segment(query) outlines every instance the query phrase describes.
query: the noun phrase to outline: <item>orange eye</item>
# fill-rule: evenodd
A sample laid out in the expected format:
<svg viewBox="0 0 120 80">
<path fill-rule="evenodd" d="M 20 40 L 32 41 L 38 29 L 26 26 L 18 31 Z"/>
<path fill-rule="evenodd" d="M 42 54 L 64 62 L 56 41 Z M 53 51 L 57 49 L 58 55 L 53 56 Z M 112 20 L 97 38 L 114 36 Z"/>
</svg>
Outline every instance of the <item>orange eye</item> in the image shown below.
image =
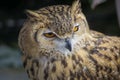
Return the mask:
<svg viewBox="0 0 120 80">
<path fill-rule="evenodd" d="M 50 32 L 51 33 L 45 33 L 43 34 L 45 37 L 52 38 L 56 36 L 54 33 Z"/>
<path fill-rule="evenodd" d="M 75 26 L 73 29 L 74 33 L 75 32 L 79 30 L 79 26 Z"/>
</svg>

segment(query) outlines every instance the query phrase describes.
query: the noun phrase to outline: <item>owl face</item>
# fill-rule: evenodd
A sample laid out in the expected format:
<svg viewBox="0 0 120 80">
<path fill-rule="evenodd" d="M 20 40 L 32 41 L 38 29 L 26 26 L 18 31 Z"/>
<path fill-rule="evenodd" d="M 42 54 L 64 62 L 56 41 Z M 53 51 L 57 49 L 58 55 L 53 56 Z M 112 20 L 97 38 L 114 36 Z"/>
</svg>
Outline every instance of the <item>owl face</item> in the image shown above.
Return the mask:
<svg viewBox="0 0 120 80">
<path fill-rule="evenodd" d="M 72 6 L 58 5 L 60 6 L 51 6 L 43 8 L 37 11 L 28 11 L 28 14 L 29 20 L 34 22 L 38 24 L 37 25 L 36 27 L 41 27 L 34 32 L 35 36 L 34 38 L 37 43 L 38 43 L 40 48 L 48 49 L 51 50 L 55 50 L 65 54 L 72 53 L 70 52 L 74 51 L 74 46 L 79 43 L 79 42 L 82 38 L 85 33 L 87 32 L 88 26 L 86 22 L 86 20 L 84 16 L 81 11 L 79 2 L 77 1 L 78 2 L 74 2 Z M 35 26 L 31 27 L 34 29 L 35 29 Z"/>
<path fill-rule="evenodd" d="M 80 28 L 80 24 L 75 24 L 73 28 L 72 29 L 71 33 L 65 34 L 62 36 L 61 36 L 54 31 L 51 30 L 47 28 L 44 28 L 38 32 L 36 38 L 38 39 L 36 39 L 39 44 L 41 48 L 53 49 L 57 51 L 59 51 L 63 53 L 71 53 L 74 48 L 74 46 L 79 40 L 80 39 L 81 39 L 80 33 L 81 34 Z M 42 45 L 45 44 L 47 45 Z"/>
</svg>

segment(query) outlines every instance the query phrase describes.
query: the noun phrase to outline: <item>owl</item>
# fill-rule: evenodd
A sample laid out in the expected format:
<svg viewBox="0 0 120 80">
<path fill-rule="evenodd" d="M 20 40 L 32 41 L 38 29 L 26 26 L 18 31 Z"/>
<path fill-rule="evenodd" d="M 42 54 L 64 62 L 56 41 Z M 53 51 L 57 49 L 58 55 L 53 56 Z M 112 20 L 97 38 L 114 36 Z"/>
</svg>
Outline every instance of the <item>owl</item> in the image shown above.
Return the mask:
<svg viewBox="0 0 120 80">
<path fill-rule="evenodd" d="M 27 10 L 27 15 L 28 17 L 25 22 L 20 32 L 19 37 L 19 45 L 22 52 L 22 59 L 24 67 L 27 73 L 30 80 L 120 80 L 120 37 L 112 36 L 108 36 L 96 31 L 90 30 L 86 19 L 81 9 L 81 4 L 79 0 L 75 0 L 72 4 L 73 5 L 56 5 L 45 7 L 35 11 Z"/>
</svg>

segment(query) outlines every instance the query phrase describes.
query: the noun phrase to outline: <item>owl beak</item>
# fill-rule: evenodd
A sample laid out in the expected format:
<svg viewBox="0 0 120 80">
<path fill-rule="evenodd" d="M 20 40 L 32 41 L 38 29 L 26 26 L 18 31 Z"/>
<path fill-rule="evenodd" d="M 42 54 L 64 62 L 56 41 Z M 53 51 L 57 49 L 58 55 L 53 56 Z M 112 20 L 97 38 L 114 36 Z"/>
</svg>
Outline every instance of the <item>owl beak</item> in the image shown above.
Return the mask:
<svg viewBox="0 0 120 80">
<path fill-rule="evenodd" d="M 66 44 L 65 47 L 70 51 L 72 51 L 71 40 L 69 39 L 65 39 Z"/>
</svg>

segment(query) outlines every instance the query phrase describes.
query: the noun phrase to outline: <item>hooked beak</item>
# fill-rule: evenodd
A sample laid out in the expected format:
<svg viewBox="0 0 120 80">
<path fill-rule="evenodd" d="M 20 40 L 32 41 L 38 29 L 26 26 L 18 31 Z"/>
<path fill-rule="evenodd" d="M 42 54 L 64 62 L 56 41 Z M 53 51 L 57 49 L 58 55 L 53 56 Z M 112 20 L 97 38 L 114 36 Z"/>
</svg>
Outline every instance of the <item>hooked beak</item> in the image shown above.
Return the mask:
<svg viewBox="0 0 120 80">
<path fill-rule="evenodd" d="M 69 39 L 65 39 L 66 44 L 65 47 L 70 51 L 72 51 L 71 40 Z"/>
</svg>

